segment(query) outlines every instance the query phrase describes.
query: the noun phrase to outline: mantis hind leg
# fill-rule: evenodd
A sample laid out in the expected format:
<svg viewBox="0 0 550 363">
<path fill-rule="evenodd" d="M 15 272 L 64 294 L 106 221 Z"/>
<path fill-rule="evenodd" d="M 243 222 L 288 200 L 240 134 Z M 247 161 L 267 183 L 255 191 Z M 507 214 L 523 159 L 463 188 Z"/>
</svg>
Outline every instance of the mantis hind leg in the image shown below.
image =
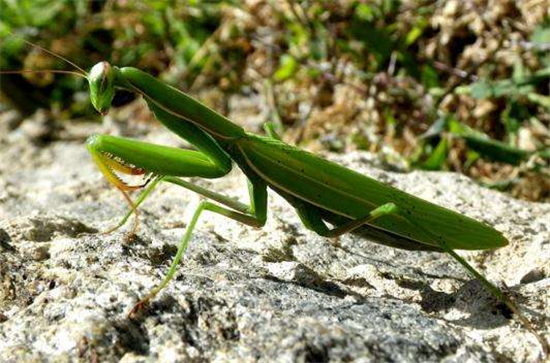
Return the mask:
<svg viewBox="0 0 550 363">
<path fill-rule="evenodd" d="M 418 224 L 414 225 L 427 235 L 431 237 L 432 242 L 438 244 L 442 250 L 447 253 L 460 264 L 475 278 L 482 283 L 487 290 L 498 300 L 505 304 L 518 318 L 523 326 L 535 336 L 541 345 L 542 353 L 544 357 L 548 357 L 550 354 L 550 346 L 547 340 L 535 329 L 531 323 L 520 310 L 514 301 L 507 296 L 503 291 L 491 282 L 463 258 L 447 245 L 444 238 L 440 237 Z"/>
<path fill-rule="evenodd" d="M 375 209 L 365 217 L 346 222 L 331 230 L 326 225 L 322 216 L 322 212 L 315 205 L 295 203 L 294 204 L 303 223 L 308 229 L 312 230 L 322 236 L 329 237 L 336 237 L 344 233 L 351 232 L 364 225 L 375 225 L 375 219 L 394 213 L 398 213 L 398 207 L 391 203 L 383 205 Z M 518 318 L 524 327 L 532 333 L 538 340 L 542 348 L 543 356 L 548 357 L 550 354 L 550 346 L 546 339 L 536 330 L 528 319 L 524 316 L 515 303 L 495 285 L 488 280 L 464 259 L 453 250 L 447 246 L 444 239 L 417 225 L 425 234 L 431 237 L 433 243 L 440 246 L 439 251 L 446 252 L 466 269 L 471 274 L 483 284 L 488 291 L 500 301 L 504 303 Z"/>
<path fill-rule="evenodd" d="M 364 225 L 372 222 L 381 217 L 397 213 L 398 209 L 394 203 L 387 203 L 371 211 L 363 217 L 346 222 L 332 229 L 328 227 L 322 218 L 318 208 L 309 204 L 296 205 L 298 214 L 302 222 L 307 228 L 324 237 L 331 238 L 336 238 L 346 233 L 351 232 Z"/>
<path fill-rule="evenodd" d="M 274 190 L 286 199 L 296 210 L 302 222 L 305 227 L 321 236 L 331 238 L 336 238 L 341 235 L 350 232 L 360 237 L 376 243 L 399 249 L 444 252 L 441 248 L 435 245 L 429 245 L 376 226 L 373 222 L 378 218 L 395 213 L 397 206 L 391 203 L 381 207 L 375 212 L 374 210 L 361 218 L 354 220 L 321 208 L 305 201 L 297 198 L 279 189 Z M 328 227 L 327 222 L 336 227 L 332 230 Z"/>
<path fill-rule="evenodd" d="M 478 279 L 495 298 L 505 304 L 518 318 L 523 326 L 535 336 L 541 345 L 542 353 L 544 357 L 548 357 L 550 354 L 550 345 L 546 339 L 537 331 L 531 323 L 520 310 L 514 301 L 507 296 L 503 291 L 491 282 L 464 259 L 448 246 L 444 239 L 432 233 L 419 225 L 415 225 L 430 237 L 431 235 L 432 241 L 440 245 L 443 251 L 447 253 L 467 270 L 474 278 Z"/>
</svg>

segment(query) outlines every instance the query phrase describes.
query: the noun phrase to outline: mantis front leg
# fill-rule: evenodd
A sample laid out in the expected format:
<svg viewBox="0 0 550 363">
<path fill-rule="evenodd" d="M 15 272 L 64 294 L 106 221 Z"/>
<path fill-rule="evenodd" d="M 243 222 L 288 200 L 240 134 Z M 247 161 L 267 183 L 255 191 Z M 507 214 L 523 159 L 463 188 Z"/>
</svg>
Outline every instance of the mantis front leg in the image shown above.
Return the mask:
<svg viewBox="0 0 550 363">
<path fill-rule="evenodd" d="M 223 168 L 224 160 L 217 160 L 200 152 L 180 149 L 145 143 L 140 141 L 103 135 L 97 135 L 88 142 L 89 149 L 95 161 L 108 180 L 123 191 L 134 188 L 123 183 L 116 175 L 114 170 L 129 174 L 139 174 L 145 170 L 160 174 L 169 174 L 157 178 L 147 187 L 137 199 L 136 203 L 131 202 L 131 209 L 116 228 L 120 227 L 161 181 L 169 182 L 191 190 L 227 206 L 228 208 L 217 205 L 207 201 L 202 201 L 195 211 L 168 272 L 161 284 L 156 287 L 132 309 L 130 315 L 134 314 L 167 285 L 174 275 L 178 265 L 189 243 L 194 228 L 201 214 L 206 210 L 217 213 L 245 224 L 255 227 L 260 227 L 265 224 L 267 216 L 267 186 L 260 178 L 249 179 L 250 205 L 248 206 L 223 195 L 185 181 L 175 176 L 190 176 L 217 177 L 226 174 L 230 169 Z"/>
<path fill-rule="evenodd" d="M 214 141 L 205 135 L 201 136 L 200 130 L 194 140 L 201 151 L 185 150 L 148 143 L 130 139 L 105 135 L 94 135 L 88 139 L 87 145 L 94 161 L 107 180 L 121 191 L 133 211 L 136 208 L 126 191 L 140 189 L 143 186 L 129 186 L 116 175 L 115 171 L 126 174 L 137 175 L 149 173 L 158 175 L 195 176 L 210 178 L 216 178 L 227 174 L 231 169 L 231 159 Z M 133 229 L 137 229 L 137 218 Z"/>
</svg>

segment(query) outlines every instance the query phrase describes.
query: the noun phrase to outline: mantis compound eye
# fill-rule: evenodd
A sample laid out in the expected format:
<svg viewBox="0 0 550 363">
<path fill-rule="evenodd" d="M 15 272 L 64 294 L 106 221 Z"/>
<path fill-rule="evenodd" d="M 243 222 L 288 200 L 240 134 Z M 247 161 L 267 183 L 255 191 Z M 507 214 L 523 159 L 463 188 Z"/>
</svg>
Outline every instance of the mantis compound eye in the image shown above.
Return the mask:
<svg viewBox="0 0 550 363">
<path fill-rule="evenodd" d="M 89 72 L 88 78 L 90 89 L 90 96 L 92 104 L 94 107 L 100 114 L 105 115 L 111 106 L 111 104 L 115 91 L 114 83 L 115 77 L 115 71 L 109 63 L 104 61 L 96 64 Z"/>
</svg>

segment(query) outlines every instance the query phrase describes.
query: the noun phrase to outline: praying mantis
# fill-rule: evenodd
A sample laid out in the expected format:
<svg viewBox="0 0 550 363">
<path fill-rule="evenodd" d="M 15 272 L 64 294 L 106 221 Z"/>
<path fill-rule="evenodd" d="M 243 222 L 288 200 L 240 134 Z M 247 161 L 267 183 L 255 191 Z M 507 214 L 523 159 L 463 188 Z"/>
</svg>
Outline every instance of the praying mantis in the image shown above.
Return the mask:
<svg viewBox="0 0 550 363">
<path fill-rule="evenodd" d="M 99 134 L 88 137 L 87 146 L 93 160 L 107 180 L 124 194 L 131 207 L 114 230 L 124 225 L 132 214 L 136 214 L 139 207 L 160 183 L 169 183 L 192 191 L 206 198 L 196 208 L 187 226 L 175 256 L 164 279 L 132 308 L 130 315 L 135 315 L 171 281 L 190 242 L 198 220 L 205 211 L 216 213 L 249 226 L 260 228 L 266 224 L 268 205 L 268 189 L 278 194 L 295 209 L 304 226 L 320 236 L 335 238 L 347 233 L 355 233 L 373 242 L 401 249 L 447 253 L 476 278 L 497 298 L 508 306 L 528 329 L 536 335 L 542 347 L 543 354 L 547 356 L 550 349 L 546 340 L 537 332 L 516 306 L 514 302 L 453 250 L 487 250 L 506 246 L 509 242 L 500 232 L 483 223 L 409 194 L 354 171 L 283 142 L 270 123 L 265 125 L 266 137 L 247 132 L 227 118 L 177 89 L 138 69 L 130 67 L 119 68 L 104 61 L 94 65 L 88 73 L 63 57 L 78 70 L 65 72 L 85 77 L 88 81 L 92 106 L 102 115 L 108 113 L 116 90 L 123 89 L 141 95 L 156 118 L 168 129 L 194 146 L 196 150 L 174 148 L 121 137 Z M 231 171 L 235 163 L 248 180 L 250 202 L 246 204 L 183 179 L 189 177 L 213 179 L 224 177 Z M 150 182 L 145 185 L 128 185 L 119 177 L 119 173 L 133 175 L 150 175 Z M 136 200 L 132 201 L 127 191 L 142 189 Z M 19 71 L 5 71 L 0 73 L 15 73 Z"/>
</svg>

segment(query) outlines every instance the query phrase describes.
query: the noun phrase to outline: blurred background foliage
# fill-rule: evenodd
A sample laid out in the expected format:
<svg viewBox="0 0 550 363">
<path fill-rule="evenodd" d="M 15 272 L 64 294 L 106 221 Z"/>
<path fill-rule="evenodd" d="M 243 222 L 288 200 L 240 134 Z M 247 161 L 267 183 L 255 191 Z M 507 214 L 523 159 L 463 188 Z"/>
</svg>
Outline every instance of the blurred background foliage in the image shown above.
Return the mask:
<svg viewBox="0 0 550 363">
<path fill-rule="evenodd" d="M 202 100 L 252 131 L 259 131 L 265 121 L 274 121 L 285 140 L 314 151 L 328 150 L 338 152 L 361 149 L 377 153 L 390 163 L 405 169 L 448 170 L 463 173 L 487 186 L 508 192 L 516 197 L 540 201 L 550 201 L 550 11 L 546 0 L 400 0 L 337 0 L 329 1 L 295 0 L 196 1 L 130 0 L 85 1 L 63 0 L 0 0 L 1 70 L 73 69 L 69 64 L 23 42 L 24 38 L 67 58 L 86 70 L 102 59 L 119 66 L 134 66 L 153 74 Z M 4 111 L 7 103 L 25 117 L 44 107 L 57 120 L 98 119 L 88 100 L 86 80 L 66 75 L 28 74 L 23 76 L 3 75 L 0 88 Z M 135 122 L 152 120 L 143 103 L 127 93 L 118 93 L 114 113 Z"/>
</svg>

